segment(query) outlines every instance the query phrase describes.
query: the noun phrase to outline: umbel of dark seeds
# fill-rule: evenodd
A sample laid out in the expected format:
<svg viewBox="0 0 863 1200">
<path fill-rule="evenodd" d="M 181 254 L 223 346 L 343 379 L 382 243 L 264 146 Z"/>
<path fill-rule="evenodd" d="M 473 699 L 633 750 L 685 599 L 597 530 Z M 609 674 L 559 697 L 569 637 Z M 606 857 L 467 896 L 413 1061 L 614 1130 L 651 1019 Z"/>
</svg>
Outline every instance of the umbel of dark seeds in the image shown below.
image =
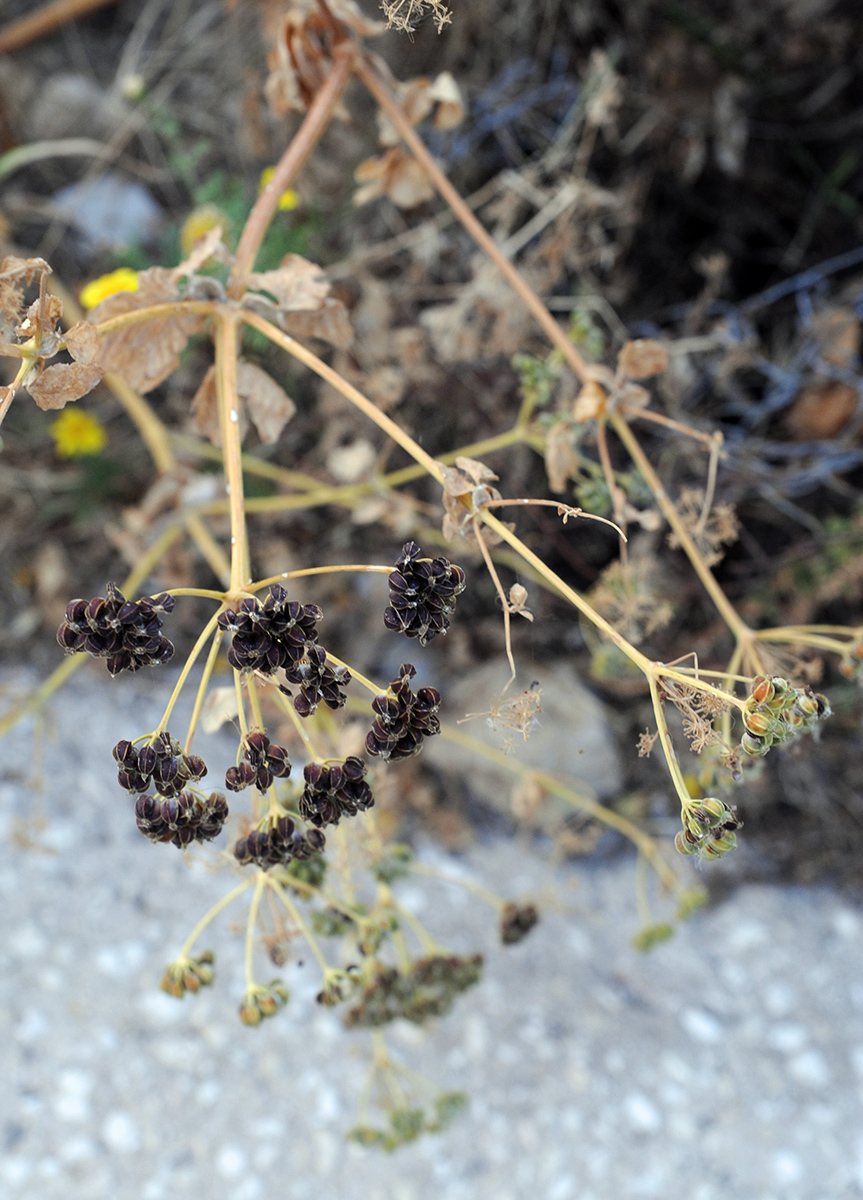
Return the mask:
<svg viewBox="0 0 863 1200">
<path fill-rule="evenodd" d="M 315 604 L 302 605 L 289 599 L 286 590 L 279 585 L 271 585 L 266 599 L 263 604 L 255 597 L 245 597 L 236 610 L 227 610 L 219 615 L 218 624 L 223 630 L 232 634 L 232 641 L 227 657 L 231 666 L 240 671 L 257 671 L 271 675 L 281 668 L 294 670 L 303 658 L 309 645 L 317 642 L 317 623 L 323 615 L 322 610 Z"/>
<path fill-rule="evenodd" d="M 128 740 L 122 740 L 114 747 L 113 756 L 118 765 L 118 783 L 126 790 L 133 793 L 144 793 L 152 786 L 164 797 L 176 797 L 192 782 L 196 782 L 207 773 L 206 763 L 199 755 L 185 754 L 180 744 L 168 731 L 163 731 L 150 742 L 138 749 Z"/>
<path fill-rule="evenodd" d="M 294 706 L 299 716 L 306 717 L 313 715 L 321 701 L 334 710 L 344 707 L 347 698 L 344 690 L 352 678 L 349 670 L 343 666 L 331 667 L 326 660 L 326 651 L 319 645 L 310 645 L 307 650 L 305 658 L 293 668 L 286 668 L 287 680 L 300 686 L 300 694 L 292 699 Z M 280 685 L 280 690 L 291 696 L 290 689 Z"/>
<path fill-rule="evenodd" d="M 366 748 L 369 754 L 379 756 L 386 761 L 407 758 L 419 753 L 422 747 L 423 738 L 440 734 L 440 724 L 437 714 L 441 699 L 438 691 L 430 687 L 420 688 L 415 696 L 410 687 L 410 680 L 417 674 L 413 664 L 407 663 L 400 666 L 397 679 L 392 682 L 387 693 L 376 697 L 371 704 L 376 716 L 366 740 Z"/>
<path fill-rule="evenodd" d="M 465 573 L 461 568 L 452 564 L 444 557 L 424 558 L 418 544 L 412 541 L 405 544 L 392 572 L 388 577 L 390 606 L 385 609 L 384 623 L 388 630 L 404 633 L 408 638 L 416 638 L 423 647 L 439 634 L 446 633 L 457 597 L 465 588 Z"/>
<path fill-rule="evenodd" d="M 350 756 L 342 762 L 337 762 L 326 766 L 316 762 L 308 763 L 304 769 L 305 787 L 298 803 L 299 815 L 310 824 L 319 827 L 338 823 L 342 817 L 350 817 L 371 807 L 374 803 L 373 793 L 365 779 L 366 765 L 358 756 Z"/>
<path fill-rule="evenodd" d="M 292 859 L 307 860 L 325 849 L 325 836 L 318 828 L 302 833 L 296 829 L 291 817 L 284 816 L 279 818 L 267 829 L 253 831 L 235 844 L 234 854 L 240 864 L 254 863 L 263 867 L 289 863 Z"/>
<path fill-rule="evenodd" d="M 138 830 L 153 842 L 170 842 L 180 847 L 185 847 L 193 841 L 208 841 L 219 835 L 229 814 L 226 797 L 217 791 L 206 797 L 188 791 L 181 791 L 175 796 L 167 798 L 142 794 L 136 798 L 135 809 Z"/>
<path fill-rule="evenodd" d="M 96 597 L 90 600 L 75 599 L 68 604 L 63 621 L 57 631 L 57 641 L 68 653 L 85 652 L 95 657 L 106 659 L 109 673 L 114 676 L 124 670 L 136 671 L 142 667 L 168 662 L 174 654 L 173 644 L 161 634 L 162 626 L 160 613 L 171 613 L 175 600 L 168 592 L 130 602 L 113 583 L 108 583 L 106 597 Z"/>
<path fill-rule="evenodd" d="M 253 731 L 242 740 L 243 760 L 236 766 L 229 768 L 226 773 L 225 786 L 229 790 L 238 792 L 253 784 L 262 792 L 267 791 L 276 777 L 285 778 L 290 775 L 292 767 L 287 749 L 274 743 L 261 731 Z"/>
</svg>

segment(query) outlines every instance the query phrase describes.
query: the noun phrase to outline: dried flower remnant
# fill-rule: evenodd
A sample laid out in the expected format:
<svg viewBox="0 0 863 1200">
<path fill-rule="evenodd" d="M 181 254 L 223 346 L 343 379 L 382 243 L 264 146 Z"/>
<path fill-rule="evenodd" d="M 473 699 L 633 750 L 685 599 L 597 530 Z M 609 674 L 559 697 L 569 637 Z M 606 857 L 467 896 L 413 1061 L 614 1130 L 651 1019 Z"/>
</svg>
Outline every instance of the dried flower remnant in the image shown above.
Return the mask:
<svg viewBox="0 0 863 1200">
<path fill-rule="evenodd" d="M 96 597 L 89 601 L 81 599 L 72 600 L 67 607 L 65 617 L 57 631 L 57 642 L 69 653 L 88 653 L 94 657 L 106 659 L 109 673 L 114 676 L 124 670 L 136 671 L 145 666 L 157 665 L 170 661 L 174 652 L 173 644 L 161 634 L 162 624 L 160 614 L 172 612 L 174 600 L 170 594 L 165 593 L 128 602 L 123 594 L 113 583 L 108 583 L 106 598 Z"/>
<path fill-rule="evenodd" d="M 723 547 L 734 543 L 739 535 L 739 524 L 733 505 L 725 503 L 714 504 L 708 513 L 704 513 L 704 492 L 699 489 L 683 488 L 676 505 L 682 523 L 695 542 L 707 566 L 713 566 L 725 556 Z M 673 532 L 668 535 L 668 545 L 673 549 L 678 549 L 681 543 Z"/>
<path fill-rule="evenodd" d="M 405 544 L 388 581 L 390 605 L 384 612 L 384 623 L 388 629 L 418 640 L 420 645 L 425 646 L 439 634 L 446 634 L 457 597 L 465 588 L 465 574 L 462 568 L 452 564 L 444 557 L 424 558 L 418 544 L 412 541 Z"/>
<path fill-rule="evenodd" d="M 511 945 L 516 944 L 523 940 L 539 921 L 539 913 L 535 905 L 531 903 L 521 904 L 514 902 L 507 902 L 502 910 L 500 928 L 501 940 L 504 945 Z"/>
<path fill-rule="evenodd" d="M 409 683 L 416 674 L 416 668 L 407 662 L 399 667 L 398 676 L 390 685 L 387 693 L 377 696 L 371 705 L 376 716 L 366 740 L 366 749 L 369 754 L 381 757 L 385 761 L 403 759 L 420 753 L 424 738 L 440 734 L 440 724 L 437 714 L 440 703 L 440 694 L 436 689 L 429 687 L 420 688 L 414 696 Z"/>
<path fill-rule="evenodd" d="M 444 27 L 450 23 L 452 18 L 451 10 L 439 0 L 381 0 L 381 6 L 387 17 L 387 27 L 410 34 L 414 32 L 418 24 L 429 14 L 439 34 L 443 31 Z"/>
</svg>

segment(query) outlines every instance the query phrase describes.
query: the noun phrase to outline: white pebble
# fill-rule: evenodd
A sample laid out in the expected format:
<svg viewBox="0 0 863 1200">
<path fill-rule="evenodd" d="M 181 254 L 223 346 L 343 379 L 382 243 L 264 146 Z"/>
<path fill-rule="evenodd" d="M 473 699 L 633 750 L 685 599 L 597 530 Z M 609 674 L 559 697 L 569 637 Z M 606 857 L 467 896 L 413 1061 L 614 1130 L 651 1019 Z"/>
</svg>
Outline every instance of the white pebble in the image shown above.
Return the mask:
<svg viewBox="0 0 863 1200">
<path fill-rule="evenodd" d="M 218 1153 L 215 1160 L 216 1169 L 225 1179 L 234 1179 L 243 1174 L 247 1167 L 247 1157 L 245 1153 L 240 1147 L 228 1145 L 223 1147 Z"/>
<path fill-rule="evenodd" d="M 111 1114 L 102 1125 L 102 1138 L 109 1149 L 121 1154 L 129 1154 L 134 1153 L 140 1148 L 141 1140 L 138 1128 L 133 1118 L 127 1113 L 120 1111 Z"/>
<path fill-rule="evenodd" d="M 648 1133 L 657 1131 L 662 1126 L 662 1114 L 658 1107 L 646 1096 L 642 1093 L 632 1093 L 624 1099 L 624 1111 L 630 1125 L 635 1132 Z"/>
<path fill-rule="evenodd" d="M 776 1153 L 773 1158 L 772 1167 L 773 1176 L 777 1185 L 789 1185 L 799 1182 L 803 1174 L 803 1166 L 798 1156 L 789 1150 L 783 1150 Z"/>
<path fill-rule="evenodd" d="M 772 1026 L 768 1029 L 765 1039 L 770 1047 L 784 1053 L 791 1054 L 802 1050 L 808 1040 L 808 1031 L 802 1024 L 786 1022 Z"/>
<path fill-rule="evenodd" d="M 723 1034 L 723 1027 L 717 1017 L 703 1009 L 695 1008 L 685 1008 L 681 1015 L 681 1023 L 686 1033 L 695 1040 L 705 1044 L 715 1043 L 719 1041 Z"/>
<path fill-rule="evenodd" d="M 818 1050 L 806 1050 L 790 1060 L 788 1066 L 789 1072 L 799 1083 L 815 1087 L 825 1086 L 830 1082 L 831 1074 L 827 1063 L 823 1055 Z"/>
</svg>

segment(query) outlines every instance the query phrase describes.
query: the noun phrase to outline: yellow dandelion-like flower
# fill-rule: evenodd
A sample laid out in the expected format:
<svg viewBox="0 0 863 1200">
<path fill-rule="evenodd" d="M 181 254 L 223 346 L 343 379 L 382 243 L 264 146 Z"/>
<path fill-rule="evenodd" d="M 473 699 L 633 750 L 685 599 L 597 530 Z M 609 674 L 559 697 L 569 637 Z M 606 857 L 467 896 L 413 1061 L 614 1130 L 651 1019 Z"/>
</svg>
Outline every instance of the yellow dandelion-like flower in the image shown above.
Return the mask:
<svg viewBox="0 0 863 1200">
<path fill-rule="evenodd" d="M 138 291 L 138 273 L 130 268 L 124 267 L 94 279 L 84 286 L 80 293 L 81 305 L 87 309 L 92 309 L 108 296 L 123 291 Z"/>
<path fill-rule="evenodd" d="M 183 223 L 180 232 L 180 246 L 183 257 L 188 258 L 196 242 L 216 227 L 221 227 L 224 231 L 229 227 L 229 221 L 225 213 L 215 205 L 207 203 L 199 206 L 192 210 Z"/>
<path fill-rule="evenodd" d="M 72 458 L 98 454 L 107 444 L 107 433 L 100 421 L 89 413 L 73 405 L 64 409 L 60 415 L 52 422 L 49 428 L 58 456 L 64 458 Z"/>
<path fill-rule="evenodd" d="M 287 189 L 280 194 L 277 207 L 279 211 L 290 211 L 296 209 L 301 203 L 298 193 L 293 189 Z M 268 166 L 262 171 L 259 182 L 259 193 L 263 190 L 274 176 L 275 170 L 275 166 Z"/>
</svg>

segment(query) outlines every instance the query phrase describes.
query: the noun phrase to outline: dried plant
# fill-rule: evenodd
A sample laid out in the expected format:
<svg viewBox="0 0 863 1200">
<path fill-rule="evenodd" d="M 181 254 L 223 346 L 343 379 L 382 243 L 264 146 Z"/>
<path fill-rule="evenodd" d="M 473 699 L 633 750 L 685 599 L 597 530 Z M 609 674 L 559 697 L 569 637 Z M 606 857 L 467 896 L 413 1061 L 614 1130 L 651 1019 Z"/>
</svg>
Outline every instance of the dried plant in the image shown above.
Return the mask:
<svg viewBox="0 0 863 1200">
<path fill-rule="evenodd" d="M 1 353 L 18 361 L 17 374 L 0 399 L 0 420 L 21 390 L 46 409 L 60 409 L 106 379 L 138 429 L 160 476 L 147 503 L 169 514 L 121 587 L 109 582 L 105 596 L 69 601 L 57 638 L 69 657 L 37 695 L 2 721 L 3 731 L 43 700 L 88 656 L 104 659 L 111 676 L 167 662 L 173 651 L 162 621 L 188 595 L 213 604 L 155 730 L 132 730 L 114 749 L 119 786 L 129 794 L 129 817 L 149 840 L 181 847 L 218 838 L 230 818 L 237 883 L 198 921 L 164 974 L 163 988 L 177 998 L 214 983 L 214 954 L 197 946 L 212 920 L 242 896 L 246 901 L 246 981 L 238 1015 L 250 1027 L 278 1014 L 290 1000 L 282 981 L 258 977 L 257 943 L 282 965 L 296 940 L 306 941 L 321 969 L 320 1004 L 344 1007 L 346 1026 L 373 1030 L 371 1089 L 386 1114 L 383 1128 L 364 1114 L 352 1137 L 387 1149 L 444 1126 L 463 1103 L 458 1095 L 431 1091 L 393 1059 L 382 1030 L 398 1016 L 420 1023 L 443 1013 L 480 978 L 482 959 L 443 948 L 398 895 L 398 879 L 423 868 L 380 817 L 374 800 L 391 762 L 418 755 L 427 737 L 450 737 L 507 766 L 521 784 L 629 837 L 682 917 L 698 903 L 702 891 L 676 869 L 658 837 L 553 775 L 483 746 L 439 717 L 446 681 L 413 691 L 414 664 L 405 662 L 388 686 L 366 678 L 325 649 L 331 616 L 291 596 L 292 581 L 335 571 L 386 574 L 390 595 L 381 623 L 419 648 L 447 632 L 470 575 L 443 554 L 425 553 L 414 538 L 415 506 L 404 486 L 425 474 L 441 488 L 441 538 L 482 558 L 498 592 L 512 677 L 516 678 L 509 618 L 534 619 L 523 584 L 504 587 L 499 572 L 513 560 L 596 630 L 647 680 L 656 726 L 639 738 L 642 756 L 660 746 L 682 814 L 676 850 L 708 861 L 732 850 L 741 821 L 723 795 L 691 795 L 666 720 L 668 704 L 679 710 L 690 747 L 710 760 L 717 793 L 772 749 L 815 731 L 831 712 L 826 697 L 774 669 L 774 648 L 836 655 L 847 676 L 863 679 L 863 628 L 808 625 L 754 630 L 733 607 L 710 569 L 738 531 L 732 510 L 712 501 L 721 439 L 681 425 L 655 409 L 646 381 L 668 369 L 668 349 L 654 339 L 626 341 L 614 366 L 591 365 L 434 162 L 414 126 L 427 115 L 444 124 L 458 119 L 458 90 L 445 78 L 399 85 L 360 39 L 381 31 L 347 0 L 304 0 L 287 10 L 265 9 L 272 46 L 267 92 L 275 110 L 304 112 L 303 121 L 252 210 L 233 256 L 212 228 L 178 267 L 142 270 L 133 289 L 112 294 L 64 332 L 45 261 L 7 257 L 0 266 Z M 438 462 L 377 402 L 307 346 L 312 337 L 342 351 L 354 337 L 348 314 L 318 265 L 291 254 L 274 271 L 254 271 L 258 250 L 283 194 L 341 106 L 349 79 L 363 82 L 380 108 L 381 156 L 360 166 L 360 202 L 385 193 L 406 206 L 436 191 L 486 255 L 496 297 L 502 277 L 553 346 L 553 362 L 522 356 L 523 402 L 514 427 Z M 278 381 L 240 354 L 244 332 L 253 331 L 324 381 L 414 460 L 415 469 L 340 488 L 337 498 L 358 509 L 370 499 L 393 544 L 392 562 L 295 569 L 256 579 L 251 566 L 243 472 L 261 464 L 241 446 L 250 424 L 265 443 L 277 441 L 295 406 Z M 638 647 L 672 615 L 648 558 L 627 550 L 627 529 L 657 530 L 663 521 L 735 645 L 725 666 L 711 670 L 656 661 Z M 213 339 L 214 359 L 190 404 L 198 432 L 219 450 L 227 498 L 198 507 L 183 500 L 183 478 L 166 428 L 144 397 L 175 370 L 190 336 L 205 332 Z M 552 506 L 571 532 L 583 516 L 604 521 L 622 552 L 588 599 L 568 585 L 496 510 Z M 551 499 L 511 497 L 480 455 L 528 444 L 546 457 L 552 491 L 592 489 L 599 510 L 592 513 Z M 670 497 L 635 432 L 642 421 L 685 438 L 705 454 L 706 487 Z M 225 770 L 223 790 L 199 786 L 209 768 L 193 750 L 197 726 L 212 717 L 214 693 L 240 730 L 235 759 Z M 139 593 L 170 547 L 185 537 L 197 546 L 220 584 L 217 588 L 172 587 L 153 596 Z M 527 737 L 541 707 L 533 685 L 514 697 L 494 697 L 487 714 L 510 742 Z M 516 943 L 537 923 L 537 908 L 470 886 L 499 913 L 503 943 Z M 442 29 L 450 15 L 438 1 L 399 0 L 383 4 L 389 24 L 409 31 L 425 12 Z M 173 710 L 197 662 L 203 661 L 190 723 L 182 738 L 169 731 Z M 332 500 L 334 488 L 323 485 L 269 501 L 269 511 L 295 510 Z M 365 742 L 346 749 L 335 714 L 347 706 L 366 715 Z M 552 421 L 543 410 L 564 372 L 580 383 Z M 655 922 L 641 894 L 643 948 L 670 934 L 670 921 Z M 232 694 L 211 687 L 215 666 L 225 652 L 233 675 Z M 207 521 L 228 512 L 230 545 L 222 548 Z M 291 747 L 273 741 L 275 720 L 287 720 L 295 733 Z M 629 474 L 612 469 L 611 441 L 632 461 Z M 436 314 L 433 333 L 442 338 L 452 314 Z M 487 286 L 479 275 L 458 313 Z M 51 363 L 64 350 L 72 363 Z"/>
</svg>

